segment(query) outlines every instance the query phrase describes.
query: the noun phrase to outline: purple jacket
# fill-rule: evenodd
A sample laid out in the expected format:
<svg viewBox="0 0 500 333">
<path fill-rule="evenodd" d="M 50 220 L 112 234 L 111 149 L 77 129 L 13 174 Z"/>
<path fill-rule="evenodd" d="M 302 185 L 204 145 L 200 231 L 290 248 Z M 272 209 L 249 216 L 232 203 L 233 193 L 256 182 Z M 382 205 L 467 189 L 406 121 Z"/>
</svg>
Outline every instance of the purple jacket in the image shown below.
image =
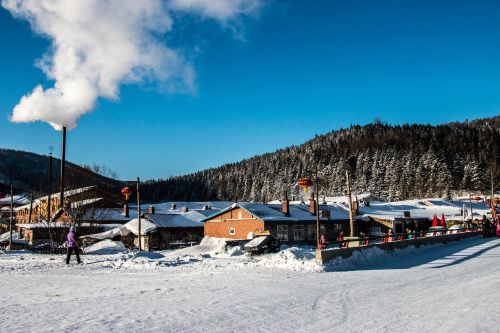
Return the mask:
<svg viewBox="0 0 500 333">
<path fill-rule="evenodd" d="M 76 247 L 76 243 L 72 240 L 75 239 L 75 233 L 72 231 L 70 231 L 67 236 L 67 247 L 70 248 Z"/>
</svg>

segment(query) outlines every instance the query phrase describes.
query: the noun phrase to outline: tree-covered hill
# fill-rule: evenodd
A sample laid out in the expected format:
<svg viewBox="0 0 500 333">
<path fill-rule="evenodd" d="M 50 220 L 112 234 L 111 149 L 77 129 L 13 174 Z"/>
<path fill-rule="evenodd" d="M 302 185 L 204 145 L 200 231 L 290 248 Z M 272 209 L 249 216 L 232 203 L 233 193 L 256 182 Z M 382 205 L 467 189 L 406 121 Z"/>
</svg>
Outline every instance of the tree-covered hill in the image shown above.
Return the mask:
<svg viewBox="0 0 500 333">
<path fill-rule="evenodd" d="M 0 149 L 0 192 L 7 194 L 11 183 L 15 189 L 15 193 L 23 192 L 32 193 L 37 196 L 44 195 L 48 192 L 48 156 L 27 152 L 9 149 Z M 72 188 L 91 185 L 97 185 L 101 188 L 109 191 L 118 192 L 120 190 L 121 182 L 113 179 L 114 174 L 102 175 L 103 166 L 84 167 L 68 162 L 66 164 L 66 182 L 67 188 Z M 52 170 L 52 191 L 59 191 L 60 160 L 53 157 Z"/>
<path fill-rule="evenodd" d="M 297 180 L 305 176 L 318 165 L 321 186 L 320 193 L 330 195 L 345 193 L 345 169 L 349 168 L 352 179 L 352 191 L 359 193 L 368 191 L 379 197 L 391 200 L 422 197 L 445 196 L 455 190 L 491 191 L 491 175 L 498 183 L 498 168 L 500 160 L 500 116 L 492 118 L 446 124 L 437 126 L 423 125 L 412 125 L 392 126 L 379 121 L 363 126 L 354 126 L 318 136 L 299 146 L 293 146 L 237 162 L 183 176 L 148 181 L 144 186 L 144 198 L 149 201 L 176 200 L 231 200 L 237 196 L 241 200 L 259 201 L 279 198 L 283 191 L 298 194 Z"/>
</svg>

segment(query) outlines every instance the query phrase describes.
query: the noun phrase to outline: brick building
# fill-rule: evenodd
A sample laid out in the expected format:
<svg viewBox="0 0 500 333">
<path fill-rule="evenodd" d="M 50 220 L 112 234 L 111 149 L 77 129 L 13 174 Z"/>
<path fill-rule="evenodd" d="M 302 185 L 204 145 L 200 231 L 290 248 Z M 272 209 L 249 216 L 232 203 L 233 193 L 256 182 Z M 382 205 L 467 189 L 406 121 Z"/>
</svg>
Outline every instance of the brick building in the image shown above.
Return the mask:
<svg viewBox="0 0 500 333">
<path fill-rule="evenodd" d="M 293 244 L 303 244 L 307 243 L 314 244 L 316 240 L 316 202 L 312 198 L 308 205 L 303 202 L 290 202 L 285 196 L 280 204 L 252 203 L 236 203 L 202 220 L 204 224 L 204 235 L 218 238 L 237 239 L 247 239 L 253 234 L 267 231 L 284 243 Z M 331 203 L 321 203 L 319 207 L 320 234 L 324 234 L 330 239 L 335 239 L 341 229 L 346 233 L 349 229 L 349 216 L 348 209 L 342 205 Z"/>
</svg>

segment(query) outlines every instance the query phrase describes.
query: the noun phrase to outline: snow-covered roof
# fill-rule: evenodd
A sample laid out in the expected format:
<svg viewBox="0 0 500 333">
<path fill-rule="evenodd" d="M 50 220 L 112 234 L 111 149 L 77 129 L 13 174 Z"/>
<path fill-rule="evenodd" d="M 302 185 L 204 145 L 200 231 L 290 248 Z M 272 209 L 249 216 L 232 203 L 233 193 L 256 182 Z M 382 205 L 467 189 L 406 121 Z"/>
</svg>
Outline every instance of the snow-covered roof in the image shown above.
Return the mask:
<svg viewBox="0 0 500 333">
<path fill-rule="evenodd" d="M 285 221 L 292 222 L 315 221 L 317 216 L 311 214 L 309 210 L 309 205 L 302 202 L 290 202 L 289 209 L 289 215 L 284 214 L 282 211 L 282 205 L 273 203 L 262 203 L 243 202 L 239 203 L 235 203 L 221 211 L 211 215 L 203 219 L 203 222 L 238 207 L 243 208 L 257 218 L 265 222 L 270 221 Z M 330 220 L 347 220 L 349 217 L 348 209 L 342 205 L 331 203 L 325 205 L 320 204 L 319 211 L 330 211 L 330 218 L 324 217 L 320 217 L 320 220 L 326 221 Z"/>
<path fill-rule="evenodd" d="M 233 202 L 223 201 L 207 201 L 197 202 L 175 201 L 165 202 L 152 204 L 155 208 L 155 212 L 158 213 L 170 214 L 171 213 L 180 213 L 184 212 L 186 208 L 190 211 L 196 210 L 202 214 L 208 216 L 229 206 Z M 175 204 L 176 208 L 172 209 L 172 204 Z M 131 210 L 134 206 L 131 206 Z M 148 208 L 144 205 L 143 207 Z"/>
<path fill-rule="evenodd" d="M 124 223 L 129 221 L 134 218 L 137 218 L 137 209 L 129 209 L 129 215 L 128 217 L 123 214 L 123 208 L 96 208 L 94 209 L 90 209 L 85 211 L 83 215 L 83 220 L 109 221 L 115 221 Z M 141 208 L 141 212 L 146 212 L 146 209 Z"/>
<path fill-rule="evenodd" d="M 183 214 L 145 214 L 144 217 L 160 228 L 182 228 L 199 227 L 203 228 L 204 224 L 200 221 L 205 217 L 195 211 L 191 211 Z"/>
<path fill-rule="evenodd" d="M 88 191 L 88 190 L 96 188 L 98 186 L 92 185 L 94 186 L 89 186 L 71 190 L 64 191 L 64 194 L 65 198 L 69 197 Z M 48 196 L 44 196 L 33 200 L 33 206 L 37 205 L 41 202 L 48 200 Z M 24 209 L 29 208 L 30 204 L 28 199 L 28 203 L 22 206 L 18 207 L 16 207 L 16 210 L 20 210 Z M 60 196 L 60 192 L 56 193 L 51 194 L 52 199 L 53 198 L 57 198 Z"/>
<path fill-rule="evenodd" d="M 360 214 L 362 218 L 372 217 L 375 218 L 381 218 L 389 220 L 393 220 L 399 218 L 403 218 L 405 210 L 410 213 L 411 218 L 419 218 L 432 219 L 435 213 L 439 218 L 443 213 L 446 220 L 462 220 L 462 209 L 470 211 L 470 203 L 460 200 L 456 200 L 452 201 L 439 198 L 431 198 L 429 199 L 418 199 L 393 202 L 371 202 L 369 206 L 360 205 Z M 482 215 L 486 215 L 490 210 L 484 201 L 473 201 L 472 205 L 474 217 L 479 219 Z"/>
<path fill-rule="evenodd" d="M 31 201 L 27 198 L 21 195 L 13 195 L 12 200 L 14 204 L 14 205 L 18 206 L 19 205 L 24 205 L 30 202 Z M 7 196 L 3 198 L 0 198 L 0 206 L 6 205 L 10 205 L 11 201 L 11 197 L 9 196 Z"/>
<path fill-rule="evenodd" d="M 145 235 L 150 232 L 157 229 L 157 226 L 148 220 L 143 218 L 141 218 L 141 235 Z M 122 226 L 131 231 L 133 234 L 138 235 L 138 229 L 139 223 L 137 217 L 129 222 Z"/>
<path fill-rule="evenodd" d="M 119 226 L 113 229 L 99 233 L 87 236 L 86 237 L 97 239 L 108 239 L 112 238 L 116 236 L 127 235 L 131 233 L 138 236 L 138 228 L 139 224 L 137 218 L 131 220 L 127 223 Z M 148 233 L 157 229 L 157 226 L 145 218 L 141 218 L 141 235 L 145 235 Z"/>
<path fill-rule="evenodd" d="M 68 228 L 72 226 L 71 224 L 65 222 L 61 222 L 59 221 L 57 222 L 51 222 L 49 227 L 49 224 L 45 222 L 35 223 L 26 223 L 16 224 L 16 226 L 22 228 L 27 229 L 48 228 Z M 95 226 L 95 224 L 87 223 L 80 223 L 79 225 L 83 227 L 86 227 Z"/>
</svg>

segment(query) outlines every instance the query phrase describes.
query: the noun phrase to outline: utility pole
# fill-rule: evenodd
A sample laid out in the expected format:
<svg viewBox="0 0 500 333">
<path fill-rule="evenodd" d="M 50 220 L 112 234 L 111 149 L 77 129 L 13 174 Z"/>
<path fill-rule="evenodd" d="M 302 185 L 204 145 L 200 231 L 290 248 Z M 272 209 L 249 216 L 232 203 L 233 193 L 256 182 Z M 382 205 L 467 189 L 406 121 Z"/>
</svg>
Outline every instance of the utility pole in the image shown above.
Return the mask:
<svg viewBox="0 0 500 333">
<path fill-rule="evenodd" d="M 13 250 L 12 249 L 12 245 L 13 229 L 12 231 L 13 225 L 13 188 L 11 183 L 10 188 L 10 216 L 9 235 L 9 251 Z"/>
<path fill-rule="evenodd" d="M 494 203 L 495 191 L 494 193 L 495 187 L 495 183 L 496 169 L 496 165 L 494 168 L 492 165 L 490 173 L 491 181 L 491 195 L 490 206 L 493 212 L 495 205 L 494 207 Z"/>
<path fill-rule="evenodd" d="M 142 243 L 141 238 L 141 218 L 140 199 L 140 194 L 139 190 L 140 184 L 140 180 L 138 176 L 137 178 L 137 189 L 136 187 L 137 194 L 136 192 L 137 198 L 137 205 L 138 223 L 138 237 L 139 251 L 143 250 L 142 249 L 141 244 Z"/>
<path fill-rule="evenodd" d="M 473 215 L 472 200 L 472 196 L 470 192 L 469 193 L 470 208 L 471 216 L 471 225 L 472 225 L 474 221 L 473 219 Z"/>
<path fill-rule="evenodd" d="M 30 198 L 30 204 L 29 215 L 28 224 L 31 224 L 32 216 L 33 201 L 34 199 L 33 193 L 31 193 Z"/>
<path fill-rule="evenodd" d="M 318 162 L 316 163 L 315 176 L 315 182 L 316 202 L 315 212 L 316 214 L 316 226 L 317 246 L 317 251 L 320 251 L 320 234 L 319 213 L 319 188 L 318 167 Z"/>
<path fill-rule="evenodd" d="M 346 170 L 346 182 L 347 186 L 348 204 L 349 210 L 350 230 L 350 237 L 354 237 L 354 228 L 353 215 L 352 202 L 352 198 L 350 184 L 349 172 L 350 171 Z"/>
<path fill-rule="evenodd" d="M 51 183 L 52 175 L 52 151 L 51 149 L 49 154 L 48 169 L 48 192 L 47 211 L 47 223 L 50 223 L 51 215 L 51 191 L 52 187 Z"/>
<path fill-rule="evenodd" d="M 61 176 L 60 183 L 60 209 L 63 209 L 64 205 L 64 198 L 65 178 L 65 165 L 66 145 L 66 127 L 64 126 L 62 130 L 62 146 L 61 163 L 60 178 Z"/>
</svg>

